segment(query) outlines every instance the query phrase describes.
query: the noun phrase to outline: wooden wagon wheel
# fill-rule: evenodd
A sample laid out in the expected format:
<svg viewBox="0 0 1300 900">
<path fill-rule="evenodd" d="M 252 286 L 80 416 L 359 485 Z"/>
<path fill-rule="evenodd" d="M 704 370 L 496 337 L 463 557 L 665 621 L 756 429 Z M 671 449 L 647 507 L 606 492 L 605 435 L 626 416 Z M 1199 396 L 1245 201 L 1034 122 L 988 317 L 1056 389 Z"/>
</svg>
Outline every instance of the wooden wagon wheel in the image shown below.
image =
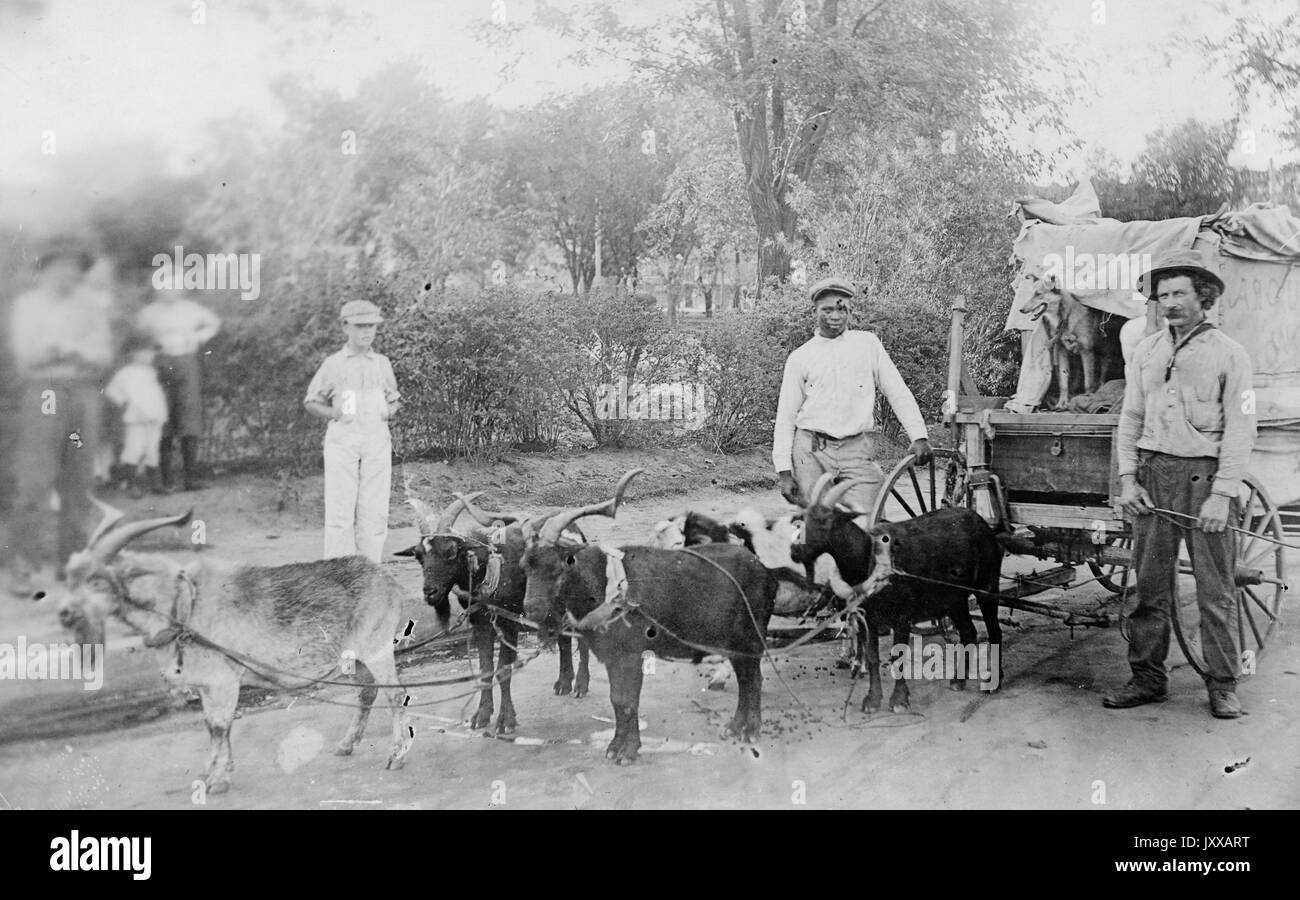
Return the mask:
<svg viewBox="0 0 1300 900">
<path fill-rule="evenodd" d="M 886 477 L 875 502 L 869 513 L 869 526 L 873 527 L 879 523 L 914 518 L 924 513 L 941 507 L 941 501 L 945 499 L 937 477 L 943 470 L 936 471 L 936 461 L 941 458 L 947 459 L 954 455 L 955 451 L 936 450 L 930 461 L 921 468 L 919 478 L 914 455 L 906 454 Z"/>
<path fill-rule="evenodd" d="M 1243 656 L 1242 675 L 1248 675 L 1254 672 L 1254 658 L 1262 650 L 1277 624 L 1285 580 L 1284 547 L 1261 539 L 1266 536 L 1280 541 L 1284 539 L 1279 510 L 1260 484 L 1248 475 L 1239 494 L 1239 516 L 1228 523 L 1247 530 L 1248 534 L 1235 532 L 1237 569 L 1261 569 L 1265 577 L 1277 582 L 1238 586 L 1235 591 L 1238 611 L 1238 648 Z M 1184 548 L 1180 558 L 1178 595 L 1175 604 L 1173 622 L 1176 638 L 1190 665 L 1201 676 L 1207 673 L 1201 645 L 1199 610 L 1189 556 Z"/>
</svg>

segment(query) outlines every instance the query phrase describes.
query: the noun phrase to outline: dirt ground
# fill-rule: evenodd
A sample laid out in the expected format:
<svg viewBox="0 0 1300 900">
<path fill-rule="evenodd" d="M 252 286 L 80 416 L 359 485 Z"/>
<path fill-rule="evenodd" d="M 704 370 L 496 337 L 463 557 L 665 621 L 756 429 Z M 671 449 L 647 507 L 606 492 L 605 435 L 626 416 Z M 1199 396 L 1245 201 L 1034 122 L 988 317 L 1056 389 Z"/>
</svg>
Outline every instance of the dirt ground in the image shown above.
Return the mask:
<svg viewBox="0 0 1300 900">
<path fill-rule="evenodd" d="M 110 628 L 107 677 L 102 691 L 86 692 L 67 682 L 0 681 L 0 808 L 844 808 L 1296 808 L 1300 802 L 1300 642 L 1284 624 L 1238 693 L 1250 714 L 1232 722 L 1210 718 L 1203 686 L 1174 646 L 1170 702 L 1123 711 L 1105 710 L 1100 696 L 1127 679 L 1120 629 L 1069 629 L 1053 619 L 1017 612 L 1005 633 L 1003 686 L 997 693 L 949 691 L 946 682 L 914 682 L 911 714 L 858 712 L 865 687 L 834 667 L 836 643 L 811 643 L 764 666 L 762 741 L 745 747 L 719 736 L 736 703 L 734 680 L 721 691 L 706 690 L 705 669 L 657 659 L 642 692 L 643 756 L 631 767 L 615 767 L 602 754 L 613 726 L 604 667 L 592 660 L 592 693 L 584 699 L 553 696 L 557 657 L 546 651 L 513 677 L 519 727 L 514 742 L 486 737 L 463 726 L 475 702 L 459 687 L 412 689 L 416 739 L 403 770 L 387 772 L 388 713 L 378 710 L 352 758 L 329 752 L 347 723 L 350 690 L 306 696 L 249 693 L 232 732 L 236 769 L 232 791 L 197 802 L 192 786 L 207 757 L 207 735 L 198 706 L 168 695 L 158 672 L 163 660 L 122 629 Z M 455 490 L 483 489 L 485 508 L 535 509 L 600 499 L 627 467 L 646 468 L 617 521 L 584 520 L 589 536 L 633 542 L 647 534 L 652 522 L 687 508 L 726 514 L 748 504 L 773 514 L 785 511 L 763 452 L 724 457 L 689 449 L 656 452 L 536 454 L 493 465 L 424 463 L 396 468 L 389 553 L 409 545 L 416 535 L 402 485 L 440 504 Z M 192 501 L 207 530 L 208 552 L 267 565 L 319 556 L 321 503 L 319 478 L 285 483 L 249 477 L 225 481 L 203 492 L 135 503 L 139 511 L 175 512 Z M 2 599 L 0 640 L 60 641 L 56 590 L 39 603 Z M 441 654 L 402 669 L 404 681 L 470 672 L 464 652 Z M 392 560 L 391 569 L 410 589 L 406 610 L 420 635 L 432 622 L 418 594 L 419 572 L 413 562 Z M 1087 610 L 1115 607 L 1111 596 L 1095 584 L 1038 598 Z M 1003 572 L 1041 570 L 1052 563 L 1012 557 Z M 156 544 L 180 550 L 184 536 L 158 536 Z M 1285 624 L 1297 618 L 1293 601 L 1282 610 Z"/>
</svg>

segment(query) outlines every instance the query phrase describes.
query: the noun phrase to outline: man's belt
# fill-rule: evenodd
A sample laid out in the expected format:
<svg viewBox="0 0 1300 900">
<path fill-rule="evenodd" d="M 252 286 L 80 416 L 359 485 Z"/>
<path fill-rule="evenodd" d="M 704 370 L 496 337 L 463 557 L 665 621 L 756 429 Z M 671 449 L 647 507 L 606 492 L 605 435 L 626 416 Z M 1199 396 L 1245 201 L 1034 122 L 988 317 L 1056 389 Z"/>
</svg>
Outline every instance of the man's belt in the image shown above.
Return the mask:
<svg viewBox="0 0 1300 900">
<path fill-rule="evenodd" d="M 829 444 L 837 444 L 860 438 L 868 432 L 862 432 L 838 438 L 832 436 L 818 431 L 808 429 L 804 429 L 812 436 L 813 451 L 819 451 L 825 448 Z"/>
</svg>

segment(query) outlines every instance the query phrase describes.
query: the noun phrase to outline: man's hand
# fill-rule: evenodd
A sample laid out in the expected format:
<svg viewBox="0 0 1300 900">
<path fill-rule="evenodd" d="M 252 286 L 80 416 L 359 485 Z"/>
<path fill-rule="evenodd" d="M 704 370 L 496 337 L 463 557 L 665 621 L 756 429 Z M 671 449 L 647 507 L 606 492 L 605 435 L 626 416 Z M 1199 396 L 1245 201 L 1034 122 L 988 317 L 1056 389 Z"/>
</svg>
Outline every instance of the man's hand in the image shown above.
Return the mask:
<svg viewBox="0 0 1300 900">
<path fill-rule="evenodd" d="M 1150 514 L 1155 504 L 1148 493 L 1137 481 L 1135 477 L 1130 475 L 1122 477 L 1122 488 L 1119 503 L 1124 513 L 1130 516 L 1138 516 Z"/>
<path fill-rule="evenodd" d="M 798 506 L 804 506 L 802 495 L 791 471 L 788 470 L 778 473 L 778 484 L 779 490 L 783 497 L 789 502 Z"/>
<path fill-rule="evenodd" d="M 922 438 L 912 442 L 909 447 L 908 452 L 915 456 L 915 465 L 921 465 L 927 464 L 933 457 L 933 452 L 928 439 Z"/>
<path fill-rule="evenodd" d="M 1229 512 L 1229 498 L 1221 494 L 1212 494 L 1206 499 L 1199 512 L 1199 526 L 1205 533 L 1220 533 L 1225 531 Z"/>
</svg>

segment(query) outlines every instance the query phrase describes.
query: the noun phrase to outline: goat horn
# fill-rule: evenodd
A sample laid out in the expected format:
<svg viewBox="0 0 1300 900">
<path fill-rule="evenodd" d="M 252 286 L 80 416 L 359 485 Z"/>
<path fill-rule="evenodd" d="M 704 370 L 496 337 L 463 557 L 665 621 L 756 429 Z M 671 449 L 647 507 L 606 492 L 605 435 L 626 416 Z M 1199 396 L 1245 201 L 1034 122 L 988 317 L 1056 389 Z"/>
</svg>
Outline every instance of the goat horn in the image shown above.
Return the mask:
<svg viewBox="0 0 1300 900">
<path fill-rule="evenodd" d="M 845 481 L 835 485 L 826 492 L 822 499 L 822 505 L 828 508 L 833 508 L 836 503 L 851 489 L 859 484 L 870 483 L 870 479 L 860 478 L 850 478 Z"/>
<path fill-rule="evenodd" d="M 471 497 L 457 493 L 453 495 L 459 500 L 463 501 L 465 510 L 482 526 L 489 527 L 499 523 L 508 525 L 518 521 L 519 516 L 498 513 L 494 514 L 488 513 L 475 506 L 471 501 Z"/>
<path fill-rule="evenodd" d="M 820 495 L 834 479 L 833 473 L 823 473 L 818 479 L 813 488 L 807 502 L 809 506 L 818 506 Z"/>
<path fill-rule="evenodd" d="M 434 533 L 434 524 L 437 520 L 437 513 L 429 504 L 415 497 L 408 497 L 407 502 L 416 512 L 419 519 L 417 523 L 421 536 L 425 537 Z"/>
<path fill-rule="evenodd" d="M 89 551 L 93 549 L 97 541 L 109 531 L 127 514 L 123 511 L 115 508 L 104 502 L 88 491 L 86 495 L 96 507 L 100 509 L 104 516 L 89 538 L 85 550 Z"/>
<path fill-rule="evenodd" d="M 598 514 L 615 517 L 627 486 L 635 476 L 642 473 L 642 469 L 634 469 L 624 474 L 616 486 L 613 498 L 583 507 L 564 510 L 553 515 L 545 520 L 538 533 L 538 543 L 553 545 L 558 543 L 564 530 L 576 520 L 585 516 Z"/>
<path fill-rule="evenodd" d="M 119 526 L 100 536 L 99 540 L 88 548 L 88 552 L 101 561 L 107 562 L 128 543 L 141 535 L 165 526 L 182 526 L 191 519 L 193 508 L 176 516 L 154 518 Z"/>
<path fill-rule="evenodd" d="M 434 527 L 434 533 L 442 533 L 450 531 L 456 520 L 464 509 L 467 503 L 482 495 L 484 491 L 478 491 L 466 496 L 456 495 L 457 499 L 447 506 L 440 515 Z"/>
</svg>

